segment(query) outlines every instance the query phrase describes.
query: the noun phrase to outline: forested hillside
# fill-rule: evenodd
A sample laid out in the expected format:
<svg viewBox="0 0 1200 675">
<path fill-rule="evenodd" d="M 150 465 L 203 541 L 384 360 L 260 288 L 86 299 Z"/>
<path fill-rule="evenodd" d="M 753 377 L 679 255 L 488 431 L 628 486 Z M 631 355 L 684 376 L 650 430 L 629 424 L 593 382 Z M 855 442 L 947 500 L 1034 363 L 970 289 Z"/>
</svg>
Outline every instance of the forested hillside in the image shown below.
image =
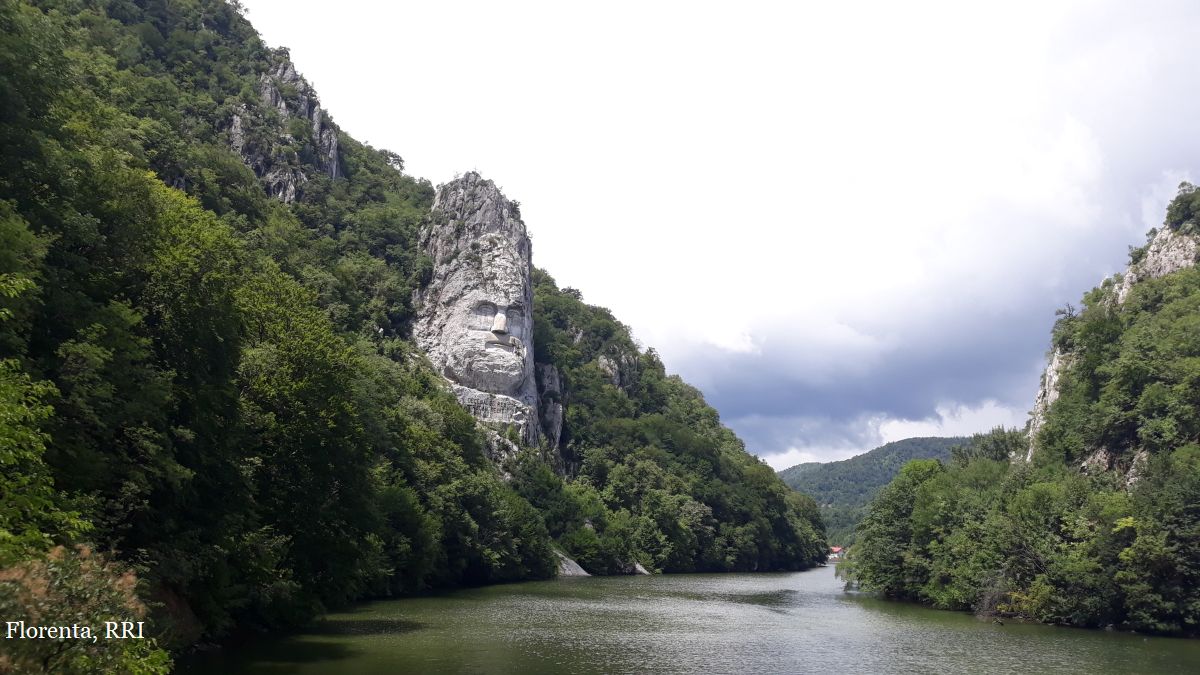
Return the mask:
<svg viewBox="0 0 1200 675">
<path fill-rule="evenodd" d="M 633 559 L 660 571 L 740 571 L 798 569 L 824 561 L 826 550 L 823 527 L 813 499 L 788 489 L 765 464 L 747 453 L 741 441 L 719 421 L 716 411 L 707 405 L 699 392 L 676 376 L 668 376 L 654 351 L 639 352 L 627 330 L 606 310 L 584 304 L 578 291 L 559 288 L 545 272 L 535 272 L 535 345 L 539 364 L 553 364 L 563 380 L 565 410 L 561 459 L 574 480 L 561 485 L 544 462 L 529 464 L 529 457 L 518 471 L 517 488 L 545 513 L 550 530 L 587 570 L 611 574 Z"/>
<path fill-rule="evenodd" d="M 819 562 L 825 546 L 815 507 L 746 453 L 695 390 L 666 374 L 652 352 L 641 353 L 612 316 L 541 276 L 537 294 L 538 359 L 561 370 L 565 446 L 527 449 L 516 466 L 496 467 L 485 454 L 480 430 L 409 340 L 413 291 L 427 281 L 430 265 L 417 243 L 434 192 L 429 182 L 406 176 L 399 155 L 362 145 L 338 129 L 282 50 L 268 50 L 234 4 L 217 1 L 0 1 L 0 513 L 0 615 L 52 624 L 147 616 L 156 641 L 20 642 L 0 658 L 0 668 L 62 672 L 159 672 L 170 667 L 164 646 L 179 647 L 246 629 L 291 626 L 353 599 L 553 575 L 553 538 L 595 572 L 624 572 L 634 563 L 661 570 L 796 569 Z"/>
<path fill-rule="evenodd" d="M 936 459 L 945 461 L 950 458 L 952 448 L 966 442 L 965 438 L 918 437 L 892 442 L 846 460 L 823 463 L 805 463 L 779 471 L 779 477 L 790 487 L 813 498 L 817 503 L 826 526 L 829 543 L 837 545 L 846 545 L 853 542 L 855 525 L 860 521 L 867 505 L 880 489 L 894 478 L 907 461 L 915 459 Z"/>
<path fill-rule="evenodd" d="M 1151 232 L 1153 245 L 1132 250 L 1130 271 L 1085 294 L 1082 309 L 1065 308 L 1053 331 L 1054 361 L 1042 388 L 1049 403 L 1026 462 L 1028 439 L 1019 431 L 999 431 L 978 438 L 948 465 L 932 460 L 913 461 L 880 493 L 862 522 L 846 573 L 863 587 L 941 607 L 1029 617 L 1041 621 L 1083 626 L 1113 626 L 1158 633 L 1197 635 L 1200 631 L 1200 278 L 1194 257 L 1165 264 L 1180 251 L 1195 251 L 1198 191 L 1186 183 L 1170 206 L 1162 230 Z"/>
</svg>

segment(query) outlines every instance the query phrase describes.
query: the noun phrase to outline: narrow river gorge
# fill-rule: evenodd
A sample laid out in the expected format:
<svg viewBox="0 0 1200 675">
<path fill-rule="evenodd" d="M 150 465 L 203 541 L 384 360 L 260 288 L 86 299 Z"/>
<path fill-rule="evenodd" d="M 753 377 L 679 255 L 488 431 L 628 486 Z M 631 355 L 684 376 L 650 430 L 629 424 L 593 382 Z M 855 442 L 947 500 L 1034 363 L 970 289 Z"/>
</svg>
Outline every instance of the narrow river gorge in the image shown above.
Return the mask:
<svg viewBox="0 0 1200 675">
<path fill-rule="evenodd" d="M 844 592 L 831 567 L 796 573 L 573 578 L 479 588 L 428 597 L 368 603 L 347 612 L 330 615 L 310 631 L 204 657 L 183 665 L 184 672 L 277 674 L 490 673 L 803 673 L 835 670 L 865 673 L 1200 673 L 1200 644 L 1196 641 L 1015 623 L 995 624 L 966 614 L 938 611 Z"/>
</svg>

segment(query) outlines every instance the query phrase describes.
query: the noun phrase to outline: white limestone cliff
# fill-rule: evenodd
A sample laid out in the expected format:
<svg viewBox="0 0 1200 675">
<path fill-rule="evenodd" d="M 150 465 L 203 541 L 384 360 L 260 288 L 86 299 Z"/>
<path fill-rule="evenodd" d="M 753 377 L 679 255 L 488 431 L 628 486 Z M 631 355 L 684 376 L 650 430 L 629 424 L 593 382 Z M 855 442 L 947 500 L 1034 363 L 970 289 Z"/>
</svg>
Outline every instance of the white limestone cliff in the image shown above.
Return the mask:
<svg viewBox="0 0 1200 675">
<path fill-rule="evenodd" d="M 1195 264 L 1198 250 L 1198 241 L 1196 237 L 1178 232 L 1168 227 L 1161 227 L 1150 241 L 1141 259 L 1129 265 L 1122 277 L 1121 284 L 1116 293 L 1116 301 L 1119 305 L 1124 303 L 1133 287 L 1138 281 L 1162 277 Z"/>
<path fill-rule="evenodd" d="M 422 247 L 434 264 L 430 282 L 415 294 L 417 313 L 412 335 L 439 373 L 443 375 L 464 407 L 483 423 L 515 427 L 523 443 L 536 444 L 540 437 L 537 384 L 534 376 L 531 267 L 531 245 L 517 207 L 493 183 L 472 172 L 438 187 L 430 220 L 422 233 Z"/>
<path fill-rule="evenodd" d="M 1032 460 L 1035 445 L 1034 441 L 1043 426 L 1049 408 L 1059 397 L 1059 382 L 1062 375 L 1069 366 L 1070 356 L 1056 348 L 1052 353 L 1042 376 L 1029 424 L 1029 446 L 1024 459 L 1027 463 Z"/>
</svg>

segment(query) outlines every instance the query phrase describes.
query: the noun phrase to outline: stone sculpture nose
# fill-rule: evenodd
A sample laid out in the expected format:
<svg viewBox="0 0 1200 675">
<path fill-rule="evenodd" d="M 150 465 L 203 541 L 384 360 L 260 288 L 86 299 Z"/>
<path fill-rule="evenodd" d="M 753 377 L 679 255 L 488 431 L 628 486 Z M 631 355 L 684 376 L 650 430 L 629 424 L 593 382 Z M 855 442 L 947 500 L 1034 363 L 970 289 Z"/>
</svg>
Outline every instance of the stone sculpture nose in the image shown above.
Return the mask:
<svg viewBox="0 0 1200 675">
<path fill-rule="evenodd" d="M 507 318 L 505 310 L 501 310 L 495 315 L 491 332 L 496 333 L 503 334 L 507 333 Z"/>
</svg>

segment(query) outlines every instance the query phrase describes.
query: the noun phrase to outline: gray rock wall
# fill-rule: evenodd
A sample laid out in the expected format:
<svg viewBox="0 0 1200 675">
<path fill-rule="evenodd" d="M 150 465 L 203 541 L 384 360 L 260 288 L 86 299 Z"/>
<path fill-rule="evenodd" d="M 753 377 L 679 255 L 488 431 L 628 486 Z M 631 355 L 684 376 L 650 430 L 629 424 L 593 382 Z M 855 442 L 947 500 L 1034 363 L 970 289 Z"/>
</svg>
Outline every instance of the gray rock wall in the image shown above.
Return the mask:
<svg viewBox="0 0 1200 675">
<path fill-rule="evenodd" d="M 1197 255 L 1198 243 L 1195 237 L 1176 232 L 1167 227 L 1162 227 L 1151 241 L 1142 260 L 1129 266 L 1123 275 L 1121 284 L 1116 293 L 1116 303 L 1123 304 L 1132 288 L 1140 280 L 1158 278 L 1195 264 Z"/>
<path fill-rule="evenodd" d="M 550 448 L 559 448 L 564 418 L 564 392 L 559 371 L 556 366 L 549 364 L 537 364 L 536 369 L 539 388 L 539 415 L 544 436 Z"/>
<path fill-rule="evenodd" d="M 524 443 L 536 444 L 540 437 L 537 385 L 534 375 L 531 267 L 531 245 L 517 208 L 493 183 L 472 172 L 438 187 L 429 224 L 422 233 L 422 246 L 433 261 L 432 280 L 416 294 L 417 317 L 413 329 L 414 340 L 449 383 L 461 403 L 480 421 L 517 427 Z"/>
<path fill-rule="evenodd" d="M 310 179 L 287 150 L 301 140 L 310 147 L 318 170 L 333 179 L 343 176 L 337 130 L 321 107 L 316 93 L 305 79 L 297 73 L 285 49 L 273 52 L 274 66 L 259 78 L 258 93 L 264 110 L 253 110 L 243 105 L 233 114 L 226 132 L 231 147 L 263 182 L 268 193 L 287 204 L 295 201 L 302 186 Z M 295 119 L 302 120 L 310 138 L 300 140 L 293 136 L 290 122 Z M 253 134 L 252 127 L 263 132 Z M 273 111 L 275 120 L 266 112 Z"/>
<path fill-rule="evenodd" d="M 1068 355 L 1055 348 L 1052 353 L 1049 361 L 1043 373 L 1029 424 L 1029 446 L 1024 459 L 1027 463 L 1032 460 L 1035 444 L 1035 440 L 1045 421 L 1046 415 L 1050 407 L 1059 397 L 1059 381 L 1061 376 L 1069 366 L 1070 359 Z"/>
</svg>

